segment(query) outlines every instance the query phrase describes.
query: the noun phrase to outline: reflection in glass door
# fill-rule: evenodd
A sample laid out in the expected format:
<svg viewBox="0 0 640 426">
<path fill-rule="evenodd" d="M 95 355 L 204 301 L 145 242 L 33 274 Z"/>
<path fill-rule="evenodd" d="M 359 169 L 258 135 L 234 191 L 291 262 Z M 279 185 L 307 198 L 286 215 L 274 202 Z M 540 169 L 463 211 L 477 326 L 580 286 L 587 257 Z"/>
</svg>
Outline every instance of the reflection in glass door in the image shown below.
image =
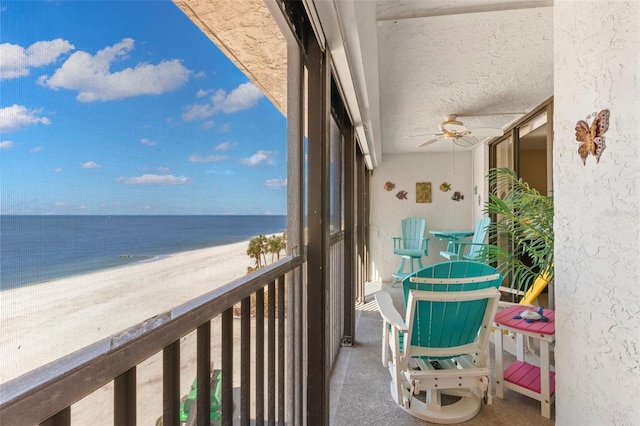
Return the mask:
<svg viewBox="0 0 640 426">
<path fill-rule="evenodd" d="M 498 168 L 505 167 L 512 169 L 514 168 L 514 155 L 513 140 L 512 135 L 495 144 L 495 163 L 492 167 Z"/>
<path fill-rule="evenodd" d="M 518 160 L 518 175 L 533 188 L 537 190 L 544 195 L 548 195 L 547 168 L 547 111 L 545 110 L 519 127 Z"/>
</svg>

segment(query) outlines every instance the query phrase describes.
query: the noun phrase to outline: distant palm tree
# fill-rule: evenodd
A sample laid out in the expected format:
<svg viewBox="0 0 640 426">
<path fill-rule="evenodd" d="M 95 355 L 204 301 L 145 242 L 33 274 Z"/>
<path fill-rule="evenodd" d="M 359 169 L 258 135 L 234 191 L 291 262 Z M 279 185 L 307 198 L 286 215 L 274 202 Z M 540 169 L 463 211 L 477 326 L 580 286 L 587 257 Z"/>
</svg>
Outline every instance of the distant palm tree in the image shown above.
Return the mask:
<svg viewBox="0 0 640 426">
<path fill-rule="evenodd" d="M 265 254 L 267 247 L 267 239 L 264 235 L 260 235 L 255 237 L 250 240 L 248 248 L 246 254 L 251 257 L 254 258 L 255 262 L 256 269 L 262 268 L 263 264 L 266 265 L 266 259 Z"/>
<path fill-rule="evenodd" d="M 271 255 L 271 261 L 274 262 L 274 256 L 278 261 L 280 257 L 280 252 L 286 249 L 286 242 L 284 234 L 281 236 L 273 235 L 268 239 L 267 243 L 268 251 Z"/>
</svg>

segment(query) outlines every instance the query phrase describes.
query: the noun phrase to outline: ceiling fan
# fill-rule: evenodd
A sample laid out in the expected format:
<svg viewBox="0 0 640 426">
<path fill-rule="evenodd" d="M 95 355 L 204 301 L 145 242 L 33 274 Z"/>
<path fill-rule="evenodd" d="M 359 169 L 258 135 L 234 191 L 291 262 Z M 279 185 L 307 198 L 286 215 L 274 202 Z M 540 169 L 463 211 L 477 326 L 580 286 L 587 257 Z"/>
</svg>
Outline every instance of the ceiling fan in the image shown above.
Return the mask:
<svg viewBox="0 0 640 426">
<path fill-rule="evenodd" d="M 503 129 L 497 128 L 488 128 L 490 127 L 468 129 L 461 121 L 457 120 L 458 116 L 454 114 L 445 115 L 445 120 L 439 124 L 441 132 L 433 134 L 434 138 L 422 143 L 417 147 L 423 147 L 444 139 L 451 139 L 457 145 L 463 147 L 471 147 L 479 142 L 478 138 L 496 137 L 504 135 Z"/>
</svg>

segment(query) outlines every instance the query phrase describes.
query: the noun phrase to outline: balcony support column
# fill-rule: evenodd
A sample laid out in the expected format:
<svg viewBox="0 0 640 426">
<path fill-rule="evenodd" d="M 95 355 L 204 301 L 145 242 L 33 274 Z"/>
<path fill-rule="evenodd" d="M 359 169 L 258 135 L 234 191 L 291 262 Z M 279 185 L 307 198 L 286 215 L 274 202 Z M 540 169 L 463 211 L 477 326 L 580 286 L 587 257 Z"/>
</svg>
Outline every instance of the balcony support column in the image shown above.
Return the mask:
<svg viewBox="0 0 640 426">
<path fill-rule="evenodd" d="M 331 346 L 329 339 L 328 322 L 330 317 L 328 300 L 330 271 L 329 270 L 329 229 L 330 219 L 329 210 L 330 178 L 329 161 L 330 77 L 330 62 L 329 51 L 323 52 L 314 37 L 309 37 L 307 41 L 308 99 L 308 215 L 307 276 L 307 371 L 306 419 L 320 425 L 329 424 L 329 356 L 328 351 Z"/>
</svg>

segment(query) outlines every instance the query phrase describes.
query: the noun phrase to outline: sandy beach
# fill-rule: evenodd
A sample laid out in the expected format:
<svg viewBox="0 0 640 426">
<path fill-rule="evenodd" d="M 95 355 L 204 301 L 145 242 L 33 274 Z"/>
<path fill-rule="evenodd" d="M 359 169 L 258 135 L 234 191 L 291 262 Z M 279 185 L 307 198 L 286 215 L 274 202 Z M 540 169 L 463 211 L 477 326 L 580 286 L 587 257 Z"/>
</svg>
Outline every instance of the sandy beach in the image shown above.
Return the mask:
<svg viewBox="0 0 640 426">
<path fill-rule="evenodd" d="M 253 260 L 246 255 L 248 241 L 233 244 L 180 253 L 159 259 L 4 291 L 0 295 L 1 332 L 0 337 L 0 382 L 4 383 L 29 371 L 111 335 L 245 275 L 248 266 L 253 266 Z M 153 424 L 161 411 L 161 353 L 151 358 L 138 368 L 138 424 Z M 107 386 L 72 408 L 72 416 L 78 424 L 111 424 L 112 397 Z M 182 365 L 194 360 L 195 340 L 193 334 L 183 338 Z M 187 391 L 195 371 L 195 365 L 184 367 L 180 387 Z M 104 401 L 102 409 L 97 409 L 96 401 Z"/>
</svg>

